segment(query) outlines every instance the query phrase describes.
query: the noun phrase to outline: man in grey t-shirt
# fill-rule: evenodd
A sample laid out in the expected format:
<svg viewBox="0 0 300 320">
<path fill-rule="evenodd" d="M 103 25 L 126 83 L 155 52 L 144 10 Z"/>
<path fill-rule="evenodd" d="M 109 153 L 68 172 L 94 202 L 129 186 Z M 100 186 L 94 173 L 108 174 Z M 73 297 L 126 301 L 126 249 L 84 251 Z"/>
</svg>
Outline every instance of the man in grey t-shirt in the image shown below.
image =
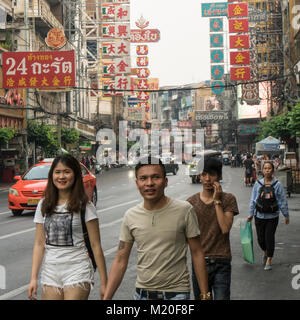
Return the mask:
<svg viewBox="0 0 300 320">
<path fill-rule="evenodd" d="M 126 271 L 133 243 L 136 242 L 138 254 L 137 275 L 135 299 L 140 300 L 185 300 L 190 298 L 190 287 L 188 267 L 186 261 L 187 249 L 189 245 L 194 266 L 200 288 L 203 293 L 202 299 L 209 299 L 210 295 L 207 290 L 207 275 L 204 257 L 199 238 L 200 232 L 198 227 L 197 220 L 193 207 L 188 202 L 176 200 L 165 196 L 164 191 L 168 183 L 164 165 L 157 159 L 149 157 L 140 161 L 136 168 L 136 184 L 143 198 L 144 202 L 126 212 L 122 225 L 118 252 L 110 271 L 104 299 L 111 299 L 121 282 Z"/>
</svg>

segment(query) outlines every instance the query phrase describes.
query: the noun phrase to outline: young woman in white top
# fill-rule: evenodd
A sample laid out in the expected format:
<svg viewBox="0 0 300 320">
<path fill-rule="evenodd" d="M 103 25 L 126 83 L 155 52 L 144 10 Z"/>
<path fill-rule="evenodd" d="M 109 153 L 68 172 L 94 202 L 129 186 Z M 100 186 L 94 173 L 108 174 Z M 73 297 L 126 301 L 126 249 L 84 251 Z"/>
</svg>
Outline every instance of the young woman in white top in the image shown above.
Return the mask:
<svg viewBox="0 0 300 320">
<path fill-rule="evenodd" d="M 85 208 L 85 221 L 91 245 L 101 280 L 100 297 L 104 296 L 107 278 L 106 266 L 101 244 L 98 219 L 95 206 L 89 200 L 85 192 L 83 183 L 80 163 L 72 156 L 67 154 L 56 157 L 52 164 L 48 176 L 48 182 L 44 197 L 39 203 L 35 214 L 36 232 L 32 261 L 32 267 L 31 280 L 28 289 L 28 297 L 34 301 L 37 294 L 38 276 L 41 265 L 44 265 L 41 272 L 42 300 L 87 300 L 91 289 L 94 283 L 94 270 L 84 240 L 81 219 L 81 208 Z"/>
</svg>

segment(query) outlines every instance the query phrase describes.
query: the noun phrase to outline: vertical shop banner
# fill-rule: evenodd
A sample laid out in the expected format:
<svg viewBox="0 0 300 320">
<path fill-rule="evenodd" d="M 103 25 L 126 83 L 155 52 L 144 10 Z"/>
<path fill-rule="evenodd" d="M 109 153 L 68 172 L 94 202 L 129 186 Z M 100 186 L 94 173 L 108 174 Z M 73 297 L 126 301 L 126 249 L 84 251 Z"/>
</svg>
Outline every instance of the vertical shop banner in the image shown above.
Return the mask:
<svg viewBox="0 0 300 320">
<path fill-rule="evenodd" d="M 211 78 L 215 80 L 221 80 L 224 75 L 224 65 L 214 65 L 212 66 L 211 67 Z"/>
<path fill-rule="evenodd" d="M 116 42 L 112 42 L 112 41 L 110 42 L 103 42 L 102 45 L 102 56 L 105 57 L 112 57 L 116 55 Z"/>
<path fill-rule="evenodd" d="M 103 25 L 102 23 L 102 37 L 105 38 L 116 38 L 116 28 L 115 24 L 104 23 Z"/>
<path fill-rule="evenodd" d="M 130 37 L 130 24 L 128 23 L 117 23 L 115 24 L 116 30 L 116 38 L 125 39 L 129 39 Z"/>
<path fill-rule="evenodd" d="M 149 51 L 148 45 L 137 45 L 136 47 L 136 51 L 137 55 L 148 55 Z"/>
<path fill-rule="evenodd" d="M 149 80 L 147 79 L 137 79 L 137 88 L 140 90 L 148 90 L 149 88 Z"/>
<path fill-rule="evenodd" d="M 234 52 L 230 52 L 230 64 L 233 65 L 249 65 L 250 63 L 250 51 L 236 51 Z"/>
<path fill-rule="evenodd" d="M 144 56 L 142 57 L 138 57 L 136 58 L 137 66 L 140 67 L 147 67 L 149 65 L 149 61 L 148 57 Z"/>
<path fill-rule="evenodd" d="M 114 62 L 103 62 L 103 76 L 106 77 L 110 77 L 115 76 L 116 72 L 116 67 Z"/>
<path fill-rule="evenodd" d="M 250 80 L 250 67 L 232 67 L 230 70 L 231 80 L 236 81 L 240 80 L 241 81 L 246 81 Z"/>
<path fill-rule="evenodd" d="M 116 73 L 126 74 L 130 74 L 131 72 L 130 61 L 129 57 L 125 57 L 119 58 L 114 59 L 115 64 L 116 68 Z"/>
<path fill-rule="evenodd" d="M 128 5 L 121 5 L 116 8 L 115 20 L 118 22 L 122 21 L 122 22 L 126 21 L 130 21 L 130 6 Z"/>
<path fill-rule="evenodd" d="M 150 75 L 150 70 L 147 68 L 137 68 L 137 74 L 138 78 L 148 78 Z"/>
<path fill-rule="evenodd" d="M 115 89 L 118 90 L 130 90 L 130 77 L 122 76 L 116 76 L 115 79 Z"/>
<path fill-rule="evenodd" d="M 230 49 L 249 49 L 250 42 L 249 41 L 249 35 L 230 35 Z"/>
<path fill-rule="evenodd" d="M 243 17 L 247 17 L 248 15 L 248 3 L 238 3 L 234 4 L 228 4 L 228 18 L 234 18 Z"/>
<path fill-rule="evenodd" d="M 211 55 L 210 53 L 211 59 L 211 63 L 224 63 L 224 51 L 220 49 L 214 49 L 216 50 L 211 50 Z"/>
<path fill-rule="evenodd" d="M 245 33 L 249 32 L 249 26 L 248 19 L 230 19 L 229 22 L 229 33 Z"/>
<path fill-rule="evenodd" d="M 130 55 L 130 42 L 125 40 L 116 40 L 116 56 Z"/>
<path fill-rule="evenodd" d="M 44 52 L 3 52 L 2 56 L 3 64 L 3 88 L 51 88 L 55 87 L 59 88 L 64 87 L 75 87 L 75 51 L 46 51 Z"/>
<path fill-rule="evenodd" d="M 213 81 L 211 84 L 212 90 L 216 95 L 220 95 L 225 89 L 224 83 L 221 81 Z"/>
<path fill-rule="evenodd" d="M 221 18 L 210 18 L 210 32 L 223 32 L 224 27 L 223 26 L 223 19 Z"/>
<path fill-rule="evenodd" d="M 107 3 L 103 3 L 101 7 L 102 17 L 102 19 L 115 19 L 116 13 L 116 9 L 117 5 L 115 4 Z"/>
<path fill-rule="evenodd" d="M 223 47 L 224 43 L 224 39 L 223 34 L 211 34 L 210 37 L 210 47 L 212 48 L 219 47 Z"/>
<path fill-rule="evenodd" d="M 149 100 L 150 94 L 151 93 L 147 92 L 141 91 L 142 92 L 137 92 L 137 96 L 138 100 L 146 101 Z"/>
</svg>

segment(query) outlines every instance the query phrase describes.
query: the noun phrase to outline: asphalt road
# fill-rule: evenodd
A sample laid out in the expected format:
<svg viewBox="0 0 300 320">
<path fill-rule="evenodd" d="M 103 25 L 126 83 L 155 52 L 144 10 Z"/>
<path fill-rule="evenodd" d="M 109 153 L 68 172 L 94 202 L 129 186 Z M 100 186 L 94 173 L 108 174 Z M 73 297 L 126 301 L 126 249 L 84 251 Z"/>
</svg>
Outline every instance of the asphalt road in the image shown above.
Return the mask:
<svg viewBox="0 0 300 320">
<path fill-rule="evenodd" d="M 255 258 L 255 264 L 251 265 L 243 261 L 240 242 L 240 222 L 245 222 L 247 217 L 251 188 L 244 187 L 242 179 L 243 170 L 239 168 L 224 167 L 222 186 L 224 191 L 233 193 L 237 197 L 240 214 L 235 218 L 230 237 L 232 250 L 232 273 L 231 298 L 235 300 L 283 300 L 300 299 L 300 256 L 300 195 L 293 194 L 289 200 L 290 216 L 291 224 L 286 226 L 281 215 L 276 235 L 276 249 L 273 261 L 273 270 L 266 272 L 261 264 L 262 253 L 257 244 L 255 228 L 253 229 Z M 25 212 L 21 217 L 13 217 L 7 207 L 7 191 L 1 191 L 0 196 L 0 273 L 5 273 L 6 277 L 0 277 L 0 300 L 20 300 L 27 299 L 26 287 L 30 279 L 32 250 L 33 248 L 35 228 L 33 221 L 33 213 L 29 211 Z M 102 244 L 108 269 L 111 265 L 117 249 L 120 228 L 123 215 L 126 210 L 142 201 L 135 185 L 134 171 L 127 168 L 112 169 L 98 176 L 97 182 L 98 188 L 98 199 L 97 210 L 99 217 Z M 192 184 L 189 177 L 185 175 L 186 166 L 181 166 L 177 175 L 168 174 L 169 184 L 165 192 L 168 196 L 184 200 L 193 194 L 201 190 L 201 185 Z M 133 299 L 136 275 L 136 265 L 137 257 L 135 248 L 133 248 L 127 271 L 121 285 L 113 298 L 121 300 Z M 99 299 L 99 274 L 95 275 L 96 282 L 89 299 L 94 300 Z M 41 297 L 39 288 L 37 297 Z"/>
</svg>

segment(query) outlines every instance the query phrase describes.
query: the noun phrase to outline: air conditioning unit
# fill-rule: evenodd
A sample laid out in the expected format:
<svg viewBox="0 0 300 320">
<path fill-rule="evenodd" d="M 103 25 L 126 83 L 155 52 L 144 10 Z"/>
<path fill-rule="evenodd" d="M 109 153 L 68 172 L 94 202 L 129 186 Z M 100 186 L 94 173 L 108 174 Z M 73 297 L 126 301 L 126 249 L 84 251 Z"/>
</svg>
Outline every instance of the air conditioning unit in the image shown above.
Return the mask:
<svg viewBox="0 0 300 320">
<path fill-rule="evenodd" d="M 24 15 L 24 0 L 13 0 L 12 3 L 12 7 L 14 10 L 14 14 L 17 15 Z"/>
</svg>

